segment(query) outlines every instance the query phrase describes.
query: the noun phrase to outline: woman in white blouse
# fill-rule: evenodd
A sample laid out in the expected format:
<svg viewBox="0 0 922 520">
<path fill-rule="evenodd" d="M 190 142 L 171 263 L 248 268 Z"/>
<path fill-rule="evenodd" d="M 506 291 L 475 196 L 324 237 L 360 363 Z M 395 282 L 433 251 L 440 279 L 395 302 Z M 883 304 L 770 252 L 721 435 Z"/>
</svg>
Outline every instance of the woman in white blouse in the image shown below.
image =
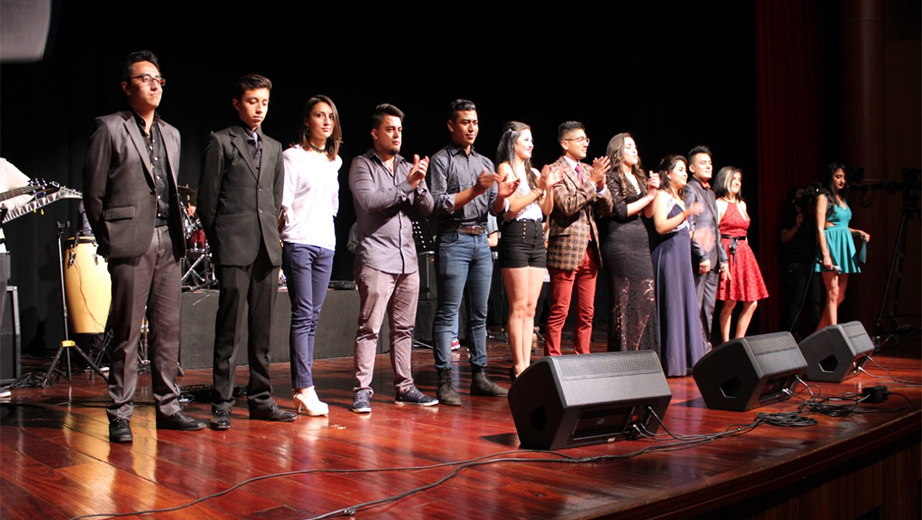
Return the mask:
<svg viewBox="0 0 922 520">
<path fill-rule="evenodd" d="M 498 174 L 504 182 L 518 182 L 515 192 L 507 198 L 508 207 L 504 207 L 505 201 L 498 198 L 494 208 L 495 213 L 504 213 L 500 245 L 499 262 L 510 306 L 507 328 L 513 362 L 509 378 L 513 380 L 529 366 L 537 301 L 544 281 L 546 258 L 542 220 L 553 210 L 553 197 L 546 194 L 560 178 L 559 173 L 546 166 L 541 173 L 532 167 L 531 159 L 534 146 L 530 126 L 517 121 L 506 122 L 497 153 Z"/>
<path fill-rule="evenodd" d="M 343 161 L 338 155 L 342 137 L 337 108 L 329 97 L 319 94 L 307 101 L 303 113 L 304 118 L 300 141 L 284 152 L 285 179 L 280 223 L 283 246 L 283 269 L 286 277 L 291 306 L 290 345 L 292 394 L 300 412 L 303 407 L 309 416 L 324 416 L 328 414 L 328 406 L 320 401 L 315 390 L 312 375 L 315 332 L 330 279 L 336 242 L 334 220 L 339 208 L 339 190 L 338 173 Z"/>
</svg>

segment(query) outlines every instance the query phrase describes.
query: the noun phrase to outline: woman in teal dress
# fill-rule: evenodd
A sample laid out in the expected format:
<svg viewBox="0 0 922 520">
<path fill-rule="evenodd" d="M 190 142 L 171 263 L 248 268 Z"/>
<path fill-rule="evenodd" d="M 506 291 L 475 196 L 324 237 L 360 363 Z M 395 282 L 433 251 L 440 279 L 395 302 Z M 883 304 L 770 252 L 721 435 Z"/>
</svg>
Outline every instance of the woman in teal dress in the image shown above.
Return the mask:
<svg viewBox="0 0 922 520">
<path fill-rule="evenodd" d="M 856 261 L 856 249 L 853 234 L 857 234 L 867 243 L 870 239 L 870 235 L 864 231 L 848 227 L 852 214 L 845 200 L 847 194 L 845 168 L 842 163 L 832 163 L 827 168 L 823 182 L 826 192 L 818 195 L 816 207 L 819 256 L 816 272 L 821 272 L 827 292 L 826 304 L 817 330 L 838 323 L 837 310 L 844 298 L 850 273 L 860 273 L 860 268 Z"/>
</svg>

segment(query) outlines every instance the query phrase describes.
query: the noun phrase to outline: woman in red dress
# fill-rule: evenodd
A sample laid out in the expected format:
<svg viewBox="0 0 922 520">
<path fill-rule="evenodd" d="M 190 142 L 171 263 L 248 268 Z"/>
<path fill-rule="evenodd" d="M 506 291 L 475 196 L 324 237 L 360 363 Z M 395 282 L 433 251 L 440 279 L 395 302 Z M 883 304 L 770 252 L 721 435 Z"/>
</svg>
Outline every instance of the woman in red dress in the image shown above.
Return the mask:
<svg viewBox="0 0 922 520">
<path fill-rule="evenodd" d="M 751 222 L 744 202 L 740 196 L 741 182 L 741 169 L 727 165 L 718 172 L 714 185 L 722 246 L 727 249 L 729 264 L 728 275 L 720 282 L 717 299 L 724 301 L 720 314 L 720 330 L 723 343 L 729 341 L 732 315 L 738 302 L 742 302 L 742 308 L 738 319 L 735 338 L 741 338 L 745 336 L 752 317 L 759 300 L 769 296 L 755 257 L 747 242 L 747 231 Z"/>
</svg>

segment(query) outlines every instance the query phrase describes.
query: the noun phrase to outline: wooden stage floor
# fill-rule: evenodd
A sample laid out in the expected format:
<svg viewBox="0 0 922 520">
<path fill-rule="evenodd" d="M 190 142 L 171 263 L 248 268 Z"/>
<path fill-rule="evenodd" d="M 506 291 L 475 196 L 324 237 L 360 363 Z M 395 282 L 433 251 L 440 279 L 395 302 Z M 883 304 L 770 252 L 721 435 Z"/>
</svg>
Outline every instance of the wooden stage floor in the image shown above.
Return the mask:
<svg viewBox="0 0 922 520">
<path fill-rule="evenodd" d="M 280 424 L 246 420 L 246 404 L 238 401 L 231 430 L 190 432 L 156 431 L 148 375 L 142 377 L 132 424 L 135 442 L 125 445 L 109 444 L 105 408 L 107 397 L 104 383 L 81 374 L 44 389 L 14 390 L 11 400 L 3 404 L 0 431 L 0 519 L 58 520 L 95 513 L 121 513 L 179 506 L 247 480 L 282 472 L 370 468 L 378 472 L 296 474 L 257 480 L 226 494 L 177 511 L 127 518 L 292 520 L 313 517 L 353 505 L 399 494 L 451 475 L 453 465 L 405 472 L 385 468 L 428 466 L 482 457 L 511 460 L 466 468 L 446 483 L 399 500 L 356 512 L 355 518 L 552 518 L 835 518 L 920 518 L 920 387 L 899 383 L 877 367 L 842 384 L 818 384 L 823 396 L 837 396 L 879 383 L 905 396 L 892 395 L 885 403 L 858 406 L 863 413 L 840 417 L 813 415 L 819 424 L 802 428 L 786 428 L 764 424 L 747 433 L 706 442 L 685 441 L 684 447 L 666 436 L 562 450 L 565 456 L 518 450 L 518 441 L 506 399 L 470 397 L 466 349 L 462 349 L 454 380 L 460 378 L 464 406 L 420 408 L 394 405 L 389 357 L 378 356 L 372 414 L 351 414 L 352 358 L 316 361 L 315 379 L 320 396 L 331 406 L 329 418 L 299 417 L 295 423 Z M 800 401 L 795 399 L 742 413 L 706 409 L 692 377 L 668 380 L 674 397 L 663 422 L 675 434 L 694 435 L 723 433 L 730 425 L 751 423 L 758 412 L 794 411 Z M 895 357 L 884 352 L 874 358 L 901 380 L 920 381 L 919 356 Z M 424 392 L 433 393 L 437 382 L 429 350 L 414 350 L 415 381 Z M 276 402 L 292 410 L 288 364 L 272 364 Z M 509 354 L 504 345 L 490 344 L 491 377 L 508 387 Z M 211 370 L 187 371 L 181 385 L 209 384 Z M 185 407 L 188 414 L 207 421 L 211 410 L 206 402 L 193 402 Z M 609 461 L 579 463 L 575 457 L 618 456 Z M 239 370 L 238 382 L 245 381 L 246 369 Z"/>
</svg>

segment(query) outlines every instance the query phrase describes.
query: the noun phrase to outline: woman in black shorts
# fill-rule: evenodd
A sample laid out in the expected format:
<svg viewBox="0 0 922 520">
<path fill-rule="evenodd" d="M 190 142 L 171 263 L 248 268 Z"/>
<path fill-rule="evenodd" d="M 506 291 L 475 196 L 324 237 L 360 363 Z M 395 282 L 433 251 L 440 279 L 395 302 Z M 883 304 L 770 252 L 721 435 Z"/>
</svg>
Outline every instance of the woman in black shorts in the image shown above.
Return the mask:
<svg viewBox="0 0 922 520">
<path fill-rule="evenodd" d="M 510 305 L 507 329 L 514 366 L 509 371 L 512 380 L 529 366 L 536 305 L 544 280 L 546 261 L 546 251 L 542 226 L 543 217 L 551 212 L 553 205 L 553 197 L 544 195 L 559 179 L 559 174 L 546 166 L 540 174 L 531 165 L 533 146 L 531 130 L 529 126 L 516 121 L 506 123 L 497 151 L 498 174 L 504 182 L 517 181 L 518 185 L 515 192 L 507 199 L 508 207 L 504 208 L 505 200 L 498 200 L 494 212 L 501 213 L 505 208 L 500 245 L 499 261 Z"/>
</svg>

